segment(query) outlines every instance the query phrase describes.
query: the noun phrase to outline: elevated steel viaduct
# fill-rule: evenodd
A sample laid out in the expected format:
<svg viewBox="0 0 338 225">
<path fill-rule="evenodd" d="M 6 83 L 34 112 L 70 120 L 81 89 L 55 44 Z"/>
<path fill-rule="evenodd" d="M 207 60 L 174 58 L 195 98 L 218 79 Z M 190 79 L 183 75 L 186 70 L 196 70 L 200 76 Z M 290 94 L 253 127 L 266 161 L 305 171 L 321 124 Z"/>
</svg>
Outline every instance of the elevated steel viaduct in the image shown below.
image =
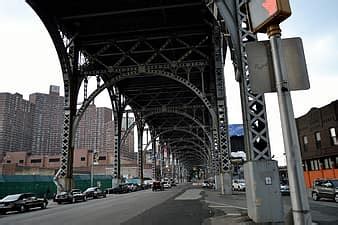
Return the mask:
<svg viewBox="0 0 338 225">
<path fill-rule="evenodd" d="M 248 17 L 245 0 L 125 0 L 103 1 L 77 0 L 26 0 L 41 19 L 49 33 L 56 49 L 62 69 L 65 93 L 64 112 L 64 131 L 63 136 L 61 166 L 55 178 L 57 182 L 59 190 L 69 191 L 72 187 L 74 144 L 75 132 L 79 122 L 88 105 L 104 90 L 108 91 L 112 105 L 115 124 L 115 147 L 114 178 L 117 183 L 120 176 L 121 123 L 126 107 L 130 106 L 135 116 L 138 133 L 139 175 L 143 177 L 143 133 L 146 123 L 150 130 L 154 156 L 156 151 L 156 140 L 168 146 L 174 157 L 185 169 L 190 170 L 197 165 L 203 165 L 207 174 L 216 176 L 222 183 L 222 193 L 231 193 L 231 174 L 230 147 L 228 131 L 227 104 L 224 77 L 224 62 L 226 57 L 231 57 L 241 94 L 242 113 L 244 120 L 245 141 L 246 153 L 249 160 L 267 160 L 271 158 L 265 107 L 264 96 L 251 93 L 246 57 L 245 43 L 257 39 L 249 30 Z M 97 89 L 87 96 L 87 85 L 89 77 L 97 77 Z M 85 92 L 85 98 L 81 107 L 77 108 L 79 90 L 83 84 Z"/>
</svg>

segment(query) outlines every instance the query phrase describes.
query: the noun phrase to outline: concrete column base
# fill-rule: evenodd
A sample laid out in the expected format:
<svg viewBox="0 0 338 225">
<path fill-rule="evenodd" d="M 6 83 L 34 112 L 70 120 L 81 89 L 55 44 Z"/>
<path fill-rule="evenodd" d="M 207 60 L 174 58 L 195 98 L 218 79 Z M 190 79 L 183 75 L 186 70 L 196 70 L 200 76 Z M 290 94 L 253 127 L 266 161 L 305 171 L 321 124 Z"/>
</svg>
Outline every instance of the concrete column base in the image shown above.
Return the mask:
<svg viewBox="0 0 338 225">
<path fill-rule="evenodd" d="M 113 178 L 112 181 L 112 186 L 113 188 L 117 186 L 120 182 L 121 181 L 117 178 Z"/>
<path fill-rule="evenodd" d="M 225 172 L 227 173 L 223 173 L 223 186 L 224 194 L 227 195 L 232 195 L 232 177 L 230 172 Z"/>
<path fill-rule="evenodd" d="M 220 175 L 215 175 L 215 190 L 219 190 L 220 192 L 221 188 L 221 184 Z"/>
</svg>

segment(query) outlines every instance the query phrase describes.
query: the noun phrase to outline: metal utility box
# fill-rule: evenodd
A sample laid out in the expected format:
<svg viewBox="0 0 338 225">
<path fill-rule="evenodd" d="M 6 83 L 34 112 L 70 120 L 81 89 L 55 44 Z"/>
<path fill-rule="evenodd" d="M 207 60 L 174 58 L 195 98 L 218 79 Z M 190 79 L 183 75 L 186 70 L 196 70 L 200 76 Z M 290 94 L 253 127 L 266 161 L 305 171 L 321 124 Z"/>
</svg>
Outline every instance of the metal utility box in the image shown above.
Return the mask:
<svg viewBox="0 0 338 225">
<path fill-rule="evenodd" d="M 280 184 L 278 168 L 277 161 L 271 160 L 260 160 L 258 161 L 249 161 L 244 164 L 244 168 L 246 184 L 246 197 L 247 201 L 248 215 L 253 221 L 257 223 L 278 222 L 283 222 L 283 209 L 281 196 L 280 189 Z"/>
</svg>

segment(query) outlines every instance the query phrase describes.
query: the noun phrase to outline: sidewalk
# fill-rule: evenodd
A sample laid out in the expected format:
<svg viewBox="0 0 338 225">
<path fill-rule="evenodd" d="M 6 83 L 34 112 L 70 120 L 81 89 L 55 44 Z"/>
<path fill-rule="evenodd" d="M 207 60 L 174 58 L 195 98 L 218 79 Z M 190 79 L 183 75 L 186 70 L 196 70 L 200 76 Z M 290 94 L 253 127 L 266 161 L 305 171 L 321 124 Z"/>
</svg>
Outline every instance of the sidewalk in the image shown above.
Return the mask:
<svg viewBox="0 0 338 225">
<path fill-rule="evenodd" d="M 204 189 L 204 200 L 210 210 L 214 211 L 214 216 L 206 220 L 202 225 L 231 225 L 235 224 L 248 225 L 255 224 L 247 215 L 246 201 L 245 192 L 237 192 L 230 195 L 222 195 L 217 191 L 208 189 Z"/>
<path fill-rule="evenodd" d="M 203 225 L 251 225 L 258 225 L 249 218 L 247 214 L 246 197 L 245 192 L 235 192 L 231 195 L 221 195 L 219 191 L 208 189 L 204 189 L 204 200 L 207 205 L 209 209 L 213 211 L 214 215 L 215 216 L 211 217 L 204 221 Z M 291 202 L 287 202 L 283 201 L 284 219 L 286 221 L 279 223 L 273 223 L 276 224 L 293 224 L 292 214 L 290 210 L 291 206 Z M 312 222 L 313 225 L 320 224 L 316 222 Z M 329 222 L 324 224 L 334 224 Z M 314 214 L 312 218 L 314 221 Z M 266 222 L 262 224 L 267 224 Z M 317 216 L 320 214 L 316 214 Z M 317 220 L 320 218 L 316 218 Z"/>
</svg>

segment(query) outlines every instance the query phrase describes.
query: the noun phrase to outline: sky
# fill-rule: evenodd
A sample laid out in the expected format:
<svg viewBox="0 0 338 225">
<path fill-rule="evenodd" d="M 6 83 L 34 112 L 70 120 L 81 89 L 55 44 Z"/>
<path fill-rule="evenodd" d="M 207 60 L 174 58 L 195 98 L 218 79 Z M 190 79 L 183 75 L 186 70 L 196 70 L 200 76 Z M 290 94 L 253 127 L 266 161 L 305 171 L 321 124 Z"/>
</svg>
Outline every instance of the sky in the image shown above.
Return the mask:
<svg viewBox="0 0 338 225">
<path fill-rule="evenodd" d="M 51 38 L 39 18 L 24 0 L 0 0 L 0 92 L 21 93 L 26 100 L 30 94 L 35 92 L 48 93 L 50 84 L 61 86 L 61 95 L 63 95 L 63 85 L 61 69 Z M 338 98 L 338 92 L 336 87 L 338 83 L 338 17 L 336 13 L 338 6 L 338 0 L 327 0 L 323 1 L 313 0 L 290 0 L 292 16 L 281 24 L 283 38 L 302 37 L 311 89 L 292 92 L 293 109 L 296 118 L 305 114 L 313 107 L 321 107 L 330 103 Z M 280 165 L 285 165 L 284 148 L 276 93 L 265 94 L 271 152 Z M 242 123 L 239 85 L 236 81 L 231 61 L 227 59 L 225 67 L 225 77 L 227 97 L 228 114 L 229 124 L 235 124 Z M 95 101 L 96 105 L 110 107 L 110 103 L 107 93 L 102 93 Z M 89 82 L 89 94 L 96 85 L 95 79 Z M 267 39 L 266 35 L 259 35 L 260 40 Z M 80 91 L 79 102 L 84 94 Z"/>
</svg>

